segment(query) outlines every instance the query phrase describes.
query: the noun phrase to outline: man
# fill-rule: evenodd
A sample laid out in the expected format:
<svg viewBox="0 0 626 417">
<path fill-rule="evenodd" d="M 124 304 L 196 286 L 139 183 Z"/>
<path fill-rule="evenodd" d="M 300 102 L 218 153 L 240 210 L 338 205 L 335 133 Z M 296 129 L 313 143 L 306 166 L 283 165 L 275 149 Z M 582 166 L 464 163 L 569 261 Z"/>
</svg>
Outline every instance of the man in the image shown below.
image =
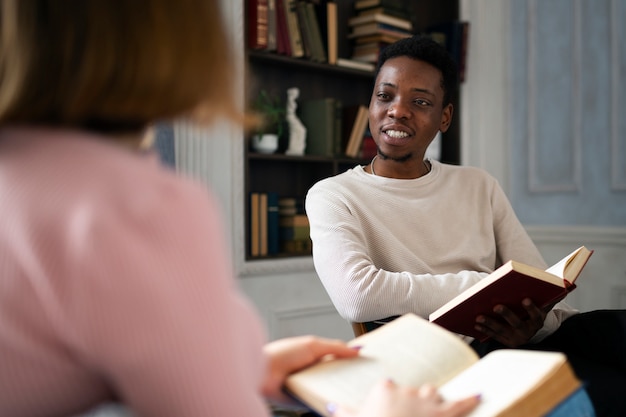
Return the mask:
<svg viewBox="0 0 626 417">
<path fill-rule="evenodd" d="M 318 275 L 342 317 L 352 322 L 370 322 L 412 312 L 426 318 L 433 311 L 492 272 L 505 261 L 512 259 L 542 268 L 547 266 L 517 218 L 507 198 L 495 179 L 481 169 L 448 165 L 424 159 L 426 150 L 438 131 L 446 132 L 452 119 L 453 109 L 450 99 L 456 85 L 456 66 L 443 47 L 426 37 L 412 37 L 386 47 L 381 53 L 369 109 L 370 130 L 378 148 L 377 156 L 366 166 L 358 166 L 342 174 L 320 181 L 308 191 L 306 208 L 310 223 L 314 262 Z M 576 311 L 563 302 L 543 311 L 527 299 L 522 303 L 528 318 L 519 317 L 504 306 L 494 306 L 494 311 L 502 320 L 480 316 L 476 318 L 476 328 L 492 339 L 488 344 L 471 343 L 482 354 L 499 347 L 523 347 L 542 348 L 566 319 L 578 316 Z M 626 389 L 625 361 L 622 357 L 615 380 L 620 389 Z M 596 374 L 588 373 L 573 363 L 580 377 L 591 378 Z M 589 390 L 600 397 L 607 391 L 594 384 Z M 624 322 L 616 323 L 616 334 L 624 335 Z M 557 343 L 551 350 L 561 350 L 562 345 Z"/>
</svg>

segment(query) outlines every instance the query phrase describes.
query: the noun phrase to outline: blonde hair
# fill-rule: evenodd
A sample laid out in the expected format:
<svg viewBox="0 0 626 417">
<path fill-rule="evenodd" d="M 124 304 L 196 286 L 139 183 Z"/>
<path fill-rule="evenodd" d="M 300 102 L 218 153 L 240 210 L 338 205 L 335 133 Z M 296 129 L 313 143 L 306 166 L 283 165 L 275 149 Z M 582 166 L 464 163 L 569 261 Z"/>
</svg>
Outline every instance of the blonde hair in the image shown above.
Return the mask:
<svg viewBox="0 0 626 417">
<path fill-rule="evenodd" d="M 234 69 L 230 50 L 221 21 L 221 12 L 215 0 L 0 0 L 0 124 L 34 124 L 77 127 L 109 132 L 137 131 L 155 121 L 188 116 L 207 123 L 222 115 L 240 121 L 244 120 L 236 107 L 233 89 Z"/>
</svg>

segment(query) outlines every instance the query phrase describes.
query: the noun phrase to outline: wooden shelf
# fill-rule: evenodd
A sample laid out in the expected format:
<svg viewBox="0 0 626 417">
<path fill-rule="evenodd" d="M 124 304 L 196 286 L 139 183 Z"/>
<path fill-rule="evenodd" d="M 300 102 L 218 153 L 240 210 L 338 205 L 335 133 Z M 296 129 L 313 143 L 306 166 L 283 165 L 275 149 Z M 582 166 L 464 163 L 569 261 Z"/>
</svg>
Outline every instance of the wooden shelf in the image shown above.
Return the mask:
<svg viewBox="0 0 626 417">
<path fill-rule="evenodd" d="M 280 55 L 274 52 L 246 50 L 248 71 L 245 83 L 248 102 L 252 103 L 262 89 L 286 102 L 286 91 L 293 86 L 300 90 L 299 101 L 332 97 L 341 101 L 344 106 L 369 105 L 374 79 L 374 71 L 366 71 Z M 245 186 L 246 243 L 249 241 L 250 217 L 249 197 L 252 192 L 274 192 L 283 197 L 295 197 L 302 205 L 308 189 L 318 181 L 369 161 L 339 156 L 334 157 L 310 155 L 296 156 L 284 154 L 288 133 L 280 141 L 278 153 L 272 154 L 254 153 L 249 146 L 250 138 L 246 138 L 244 154 Z M 458 18 L 458 0 L 441 0 L 431 5 L 416 0 L 411 2 L 415 10 L 414 24 L 419 32 L 429 25 Z M 455 110 L 452 128 L 444 136 L 442 143 L 442 162 L 459 163 L 460 155 L 458 97 L 454 97 Z M 351 45 L 347 38 L 348 33 L 347 20 L 352 14 L 352 2 L 338 2 L 340 21 L 338 29 L 340 42 L 338 47 L 339 57 L 351 56 Z M 252 257 L 246 248 L 245 261 L 283 260 L 303 256 L 281 253 L 270 256 Z"/>
</svg>

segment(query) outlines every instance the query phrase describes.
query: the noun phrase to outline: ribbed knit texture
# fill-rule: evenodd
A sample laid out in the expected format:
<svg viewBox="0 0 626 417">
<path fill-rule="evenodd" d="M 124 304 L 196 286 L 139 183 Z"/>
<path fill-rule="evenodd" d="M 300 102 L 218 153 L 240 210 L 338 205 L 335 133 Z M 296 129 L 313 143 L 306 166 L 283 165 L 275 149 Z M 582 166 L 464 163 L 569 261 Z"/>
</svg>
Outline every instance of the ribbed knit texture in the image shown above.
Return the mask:
<svg viewBox="0 0 626 417">
<path fill-rule="evenodd" d="M 36 129 L 0 129 L 0 352 L 0 417 L 73 416 L 103 401 L 122 401 L 139 416 L 267 416 L 267 409 L 258 391 L 265 364 L 261 349 L 264 337 L 260 323 L 250 304 L 240 296 L 231 269 L 230 253 L 226 252 L 218 207 L 203 187 L 186 180 L 160 165 L 156 156 L 140 155 L 114 145 L 100 137 L 77 132 Z"/>
<path fill-rule="evenodd" d="M 340 315 L 347 320 L 361 322 L 412 312 L 425 318 L 432 312 L 510 259 L 545 268 L 545 262 L 519 221 L 498 182 L 483 170 L 472 167 L 451 166 L 431 160 L 432 170 L 425 176 L 410 180 L 386 178 L 369 174 L 359 166 L 333 177 L 322 180 L 309 189 L 306 199 L 306 210 L 310 223 L 315 269 Z M 562 302 L 549 314 L 544 327 L 532 340 L 539 340 L 555 330 L 563 318 L 576 312 Z"/>
</svg>

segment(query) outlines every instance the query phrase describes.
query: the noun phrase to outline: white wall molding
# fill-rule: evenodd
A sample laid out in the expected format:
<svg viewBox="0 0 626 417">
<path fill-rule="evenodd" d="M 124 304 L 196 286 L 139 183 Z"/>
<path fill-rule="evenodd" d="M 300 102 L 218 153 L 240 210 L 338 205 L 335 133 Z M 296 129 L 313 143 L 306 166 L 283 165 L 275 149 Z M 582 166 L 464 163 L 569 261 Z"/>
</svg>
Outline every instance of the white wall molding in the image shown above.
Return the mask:
<svg viewBox="0 0 626 417">
<path fill-rule="evenodd" d="M 270 310 L 269 325 L 269 332 L 272 340 L 279 338 L 294 336 L 304 334 L 314 334 L 318 335 L 326 333 L 326 337 L 336 337 L 341 339 L 345 339 L 349 338 L 345 331 L 349 326 L 347 322 L 345 328 L 335 335 L 329 335 L 327 323 L 337 320 L 338 313 L 332 304 L 318 305 L 285 309 Z"/>
<path fill-rule="evenodd" d="M 607 227 L 585 226 L 541 226 L 531 225 L 525 227 L 531 237 L 536 244 L 554 243 L 571 244 L 579 246 L 583 244 L 588 245 L 600 244 L 626 248 L 626 227 Z"/>
<path fill-rule="evenodd" d="M 626 191 L 626 137 L 623 132 L 624 124 L 622 98 L 624 85 L 621 75 L 621 60 L 626 58 L 622 54 L 621 46 L 623 42 L 620 35 L 623 31 L 623 22 L 620 18 L 619 7 L 624 7 L 620 0 L 611 0 L 610 5 L 611 10 L 610 31 L 611 63 L 611 101 L 612 105 L 611 118 L 611 189 L 614 191 Z"/>
<path fill-rule="evenodd" d="M 557 59 L 542 67 L 546 72 L 538 75 L 538 70 L 541 66 L 539 49 L 548 42 L 541 35 L 537 21 L 542 15 L 555 11 L 543 9 L 557 7 L 552 3 L 541 2 L 537 0 L 528 0 L 527 5 L 527 43 L 528 47 L 527 78 L 528 105 L 527 112 L 528 152 L 528 183 L 529 193 L 579 192 L 581 186 L 582 170 L 582 89 L 580 76 L 582 67 L 582 13 L 580 0 L 575 0 L 563 5 L 562 19 L 571 19 L 571 35 L 571 62 L 563 62 Z M 551 105 L 546 98 L 541 96 L 538 87 L 547 83 L 556 88 L 557 84 L 554 71 L 550 71 L 549 65 L 562 65 L 566 67 L 560 74 L 571 74 L 570 86 L 557 92 L 571 92 L 571 97 L 563 108 L 564 113 L 560 114 L 553 109 L 550 114 L 564 116 L 547 122 L 549 129 L 542 131 L 543 126 L 539 119 L 543 108 Z M 545 146 L 549 142 L 553 150 L 558 149 L 560 154 L 569 154 L 569 158 L 563 159 L 556 155 L 550 159 L 541 159 L 539 155 L 546 155 Z M 557 171 L 567 173 L 559 176 L 549 175 Z M 539 76 L 550 77 L 554 79 L 539 81 Z M 562 146 L 554 147 L 555 142 L 560 142 Z M 545 135 L 553 136 L 548 140 Z M 552 106 L 556 106 L 556 102 L 552 101 Z M 572 109 L 566 108 L 569 103 Z M 554 133 L 559 132 L 560 138 Z M 551 42 L 557 42 L 555 37 Z M 551 168 L 557 164 L 557 169 Z M 563 124 L 568 125 L 566 130 Z"/>
<path fill-rule="evenodd" d="M 578 289 L 567 296 L 566 302 L 576 308 L 582 311 L 611 308 L 616 309 L 626 309 L 626 227 L 619 228 L 584 226 L 527 226 L 527 231 L 548 263 L 553 264 L 578 247 L 582 244 L 595 251 L 593 255 L 577 281 Z"/>
</svg>

